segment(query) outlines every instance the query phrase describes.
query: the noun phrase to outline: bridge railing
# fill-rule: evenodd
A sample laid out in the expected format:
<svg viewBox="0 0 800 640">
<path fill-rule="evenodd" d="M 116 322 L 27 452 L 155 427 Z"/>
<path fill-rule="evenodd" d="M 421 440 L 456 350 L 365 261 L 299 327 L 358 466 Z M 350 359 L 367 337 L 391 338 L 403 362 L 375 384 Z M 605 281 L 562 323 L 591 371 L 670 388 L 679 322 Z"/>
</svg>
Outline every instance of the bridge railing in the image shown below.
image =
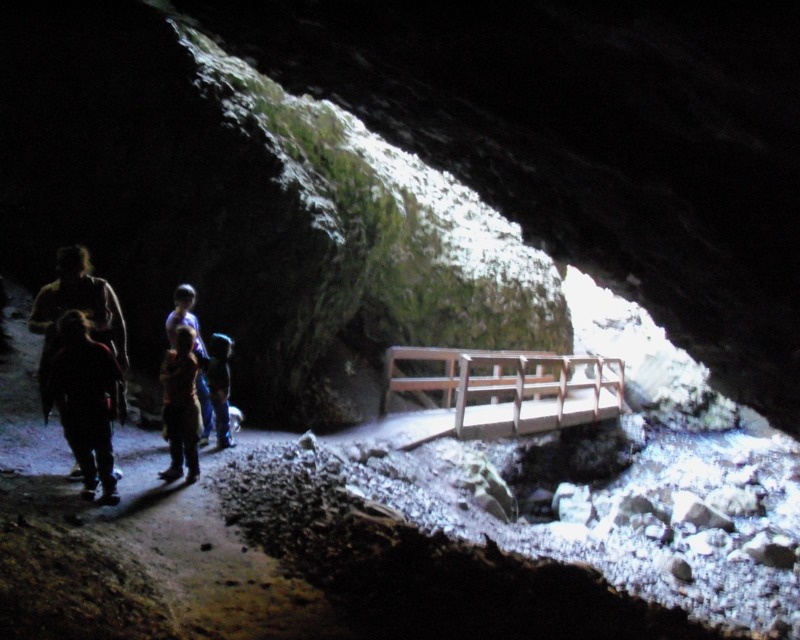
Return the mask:
<svg viewBox="0 0 800 640">
<path fill-rule="evenodd" d="M 531 397 L 556 396 L 556 426 L 561 423 L 565 403 L 571 391 L 594 389 L 593 414 L 596 420 L 600 414 L 601 389 L 607 388 L 616 395 L 617 408 L 621 413 L 624 393 L 624 363 L 622 359 L 583 355 L 557 356 L 531 356 L 523 355 L 511 356 L 492 354 L 475 354 L 463 353 L 459 359 L 460 374 L 456 410 L 456 434 L 460 437 L 463 431 L 465 415 L 470 398 L 480 398 L 489 395 L 495 397 L 503 396 L 513 398 L 513 423 L 515 432 L 519 432 L 522 404 L 525 399 Z M 514 371 L 515 375 L 501 377 L 499 381 L 489 387 L 482 383 L 473 384 L 473 370 L 484 370 L 489 366 Z M 593 377 L 573 377 L 574 370 L 579 364 L 595 368 Z M 531 380 L 527 372 L 534 367 L 538 375 Z"/>
<path fill-rule="evenodd" d="M 458 390 L 460 382 L 459 362 L 462 355 L 478 356 L 527 357 L 556 356 L 551 352 L 538 351 L 490 350 L 472 350 L 432 347 L 394 346 L 386 350 L 385 361 L 384 391 L 381 395 L 380 414 L 385 415 L 389 397 L 393 393 L 412 393 L 426 406 L 430 408 L 437 406 L 431 398 L 423 394 L 430 392 L 441 392 L 441 408 L 452 408 L 454 393 Z M 470 376 L 470 384 L 473 388 L 482 387 L 502 387 L 509 384 L 516 384 L 516 376 L 504 375 L 501 365 L 493 366 L 491 373 L 487 374 Z M 441 375 L 427 376 L 408 376 L 398 367 L 398 363 L 404 361 L 440 362 L 442 366 Z M 552 382 L 556 378 L 548 377 L 538 380 L 544 376 L 542 367 L 532 369 L 527 382 Z M 504 393 L 490 395 L 490 401 L 497 402 Z"/>
</svg>

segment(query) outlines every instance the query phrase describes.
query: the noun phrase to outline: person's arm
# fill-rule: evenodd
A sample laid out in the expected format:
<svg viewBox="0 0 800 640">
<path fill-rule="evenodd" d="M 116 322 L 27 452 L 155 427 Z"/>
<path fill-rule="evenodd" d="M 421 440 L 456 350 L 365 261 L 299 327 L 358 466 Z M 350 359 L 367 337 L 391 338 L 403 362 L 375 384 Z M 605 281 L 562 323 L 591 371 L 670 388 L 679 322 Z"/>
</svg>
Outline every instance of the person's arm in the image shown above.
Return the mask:
<svg viewBox="0 0 800 640">
<path fill-rule="evenodd" d="M 51 297 L 43 287 L 36 296 L 27 324 L 29 331 L 36 334 L 46 334 L 50 331 L 55 331 L 55 320 L 54 316 L 56 312 L 53 307 Z"/>
<path fill-rule="evenodd" d="M 54 404 L 62 417 L 66 415 L 65 396 L 63 386 L 63 381 L 62 364 L 61 359 L 57 357 L 54 362 L 53 366 L 46 384 L 48 393 L 52 396 Z"/>
<path fill-rule="evenodd" d="M 115 292 L 110 284 L 106 283 L 109 309 L 113 316 L 111 329 L 114 335 L 114 339 L 117 350 L 117 360 L 123 371 L 128 369 L 129 365 L 129 361 L 127 351 L 127 334 L 126 325 L 119 301 Z"/>
</svg>

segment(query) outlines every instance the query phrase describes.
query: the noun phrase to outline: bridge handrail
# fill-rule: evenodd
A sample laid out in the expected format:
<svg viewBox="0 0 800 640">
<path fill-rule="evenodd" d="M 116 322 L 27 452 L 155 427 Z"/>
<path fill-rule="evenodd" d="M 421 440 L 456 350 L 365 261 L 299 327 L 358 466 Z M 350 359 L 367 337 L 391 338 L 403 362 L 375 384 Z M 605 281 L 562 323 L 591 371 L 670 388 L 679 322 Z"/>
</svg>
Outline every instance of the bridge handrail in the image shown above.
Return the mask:
<svg viewBox="0 0 800 640">
<path fill-rule="evenodd" d="M 618 408 L 621 413 L 624 393 L 624 361 L 620 358 L 607 358 L 600 356 L 579 355 L 561 356 L 540 356 L 529 357 L 522 355 L 515 358 L 504 355 L 500 356 L 488 354 L 473 354 L 463 353 L 459 360 L 460 376 L 456 409 L 456 435 L 461 436 L 463 428 L 468 396 L 478 393 L 485 393 L 484 389 L 471 387 L 471 370 L 474 365 L 483 367 L 488 366 L 515 367 L 517 372 L 513 387 L 510 382 L 497 386 L 496 393 L 514 396 L 514 424 L 515 432 L 519 430 L 521 407 L 526 391 L 531 389 L 526 382 L 528 365 L 536 365 L 539 372 L 545 364 L 558 371 L 559 379 L 557 384 L 544 383 L 530 386 L 537 388 L 542 393 L 557 393 L 557 423 L 561 422 L 565 401 L 569 392 L 573 390 L 595 388 L 593 410 L 595 418 L 599 416 L 601 388 L 610 388 L 616 391 Z M 573 366 L 582 365 L 595 365 L 597 369 L 594 379 L 583 382 L 568 380 L 568 375 Z M 617 372 L 610 368 L 616 366 Z"/>
<path fill-rule="evenodd" d="M 459 379 L 457 370 L 459 359 L 463 354 L 478 357 L 516 358 L 523 356 L 534 358 L 545 356 L 556 357 L 553 352 L 517 350 L 483 350 L 440 347 L 393 346 L 386 349 L 385 360 L 384 391 L 381 395 L 379 411 L 381 415 L 385 414 L 389 396 L 393 392 L 407 392 L 444 391 L 443 406 L 449 409 L 452 405 L 453 392 L 458 389 Z M 395 376 L 396 361 L 441 361 L 444 365 L 444 376 L 406 377 Z M 497 370 L 494 376 L 474 377 L 475 384 L 480 385 L 485 380 L 504 379 Z"/>
</svg>

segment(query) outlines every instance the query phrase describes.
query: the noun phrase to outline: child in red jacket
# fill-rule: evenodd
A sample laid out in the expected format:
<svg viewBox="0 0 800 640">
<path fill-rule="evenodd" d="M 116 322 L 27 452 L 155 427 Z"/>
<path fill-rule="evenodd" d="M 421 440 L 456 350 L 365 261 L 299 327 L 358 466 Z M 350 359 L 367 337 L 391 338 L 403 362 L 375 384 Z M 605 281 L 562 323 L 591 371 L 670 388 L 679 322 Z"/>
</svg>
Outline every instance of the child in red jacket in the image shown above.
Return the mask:
<svg viewBox="0 0 800 640">
<path fill-rule="evenodd" d="M 48 383 L 48 389 L 59 412 L 65 435 L 82 473 L 84 486 L 80 496 L 86 500 L 94 500 L 97 484 L 101 482 L 103 492 L 98 504 L 117 505 L 120 501 L 114 467 L 112 418 L 115 412 L 117 385 L 123 378 L 123 373 L 111 350 L 107 346 L 89 338 L 91 323 L 82 311 L 74 309 L 65 312 L 58 321 L 58 334 L 63 346 L 54 357 Z"/>
</svg>

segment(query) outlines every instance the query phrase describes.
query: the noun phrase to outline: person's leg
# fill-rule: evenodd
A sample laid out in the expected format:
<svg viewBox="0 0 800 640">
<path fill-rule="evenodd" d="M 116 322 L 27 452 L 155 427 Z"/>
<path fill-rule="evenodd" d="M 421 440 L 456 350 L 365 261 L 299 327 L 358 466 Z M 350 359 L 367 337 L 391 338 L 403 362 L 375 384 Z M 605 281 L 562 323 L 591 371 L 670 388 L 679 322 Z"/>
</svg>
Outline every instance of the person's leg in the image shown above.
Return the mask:
<svg viewBox="0 0 800 640">
<path fill-rule="evenodd" d="M 216 425 L 217 445 L 218 448 L 225 448 L 233 446 L 233 442 L 230 431 L 230 425 L 229 404 L 227 401 L 223 402 L 214 401 L 214 409 Z"/>
<path fill-rule="evenodd" d="M 95 490 L 98 484 L 97 469 L 92 451 L 92 444 L 91 440 L 84 427 L 77 421 L 73 423 L 69 422 L 64 425 L 64 434 L 67 441 L 81 471 L 84 487 L 81 493 L 81 497 L 87 500 L 93 500 Z"/>
<path fill-rule="evenodd" d="M 117 478 L 114 472 L 114 457 L 112 441 L 113 431 L 111 422 L 106 419 L 96 425 L 94 432 L 94 453 L 96 458 L 98 474 L 103 492 L 100 500 L 100 504 L 113 505 L 118 504 L 120 499 L 117 490 Z"/>
<path fill-rule="evenodd" d="M 201 446 L 208 444 L 208 439 L 211 433 L 214 422 L 214 418 L 213 407 L 207 382 L 203 372 L 199 370 L 196 380 L 196 391 L 198 399 L 200 403 L 203 429 L 201 436 Z"/>
<path fill-rule="evenodd" d="M 169 444 L 171 461 L 170 467 L 166 471 L 161 474 L 165 479 L 183 477 L 184 450 L 183 452 L 184 444 L 181 434 L 170 434 L 170 440 Z"/>
<path fill-rule="evenodd" d="M 93 442 L 99 480 L 103 487 L 104 494 L 111 492 L 116 488 L 117 483 L 117 479 L 114 473 L 114 457 L 112 441 L 113 433 L 112 426 L 109 421 L 104 421 L 99 423 L 95 426 L 94 437 L 94 442 Z"/>
<path fill-rule="evenodd" d="M 168 469 L 159 473 L 159 477 L 166 480 L 174 480 L 183 476 L 183 441 L 180 426 L 181 415 L 182 411 L 176 409 L 170 405 L 164 406 L 163 418 L 167 431 L 171 463 Z"/>
<path fill-rule="evenodd" d="M 196 435 L 193 437 L 187 434 L 187 436 L 184 440 L 184 451 L 188 473 L 186 481 L 188 483 L 193 483 L 199 478 L 200 474 L 198 447 L 198 439 Z"/>
</svg>

